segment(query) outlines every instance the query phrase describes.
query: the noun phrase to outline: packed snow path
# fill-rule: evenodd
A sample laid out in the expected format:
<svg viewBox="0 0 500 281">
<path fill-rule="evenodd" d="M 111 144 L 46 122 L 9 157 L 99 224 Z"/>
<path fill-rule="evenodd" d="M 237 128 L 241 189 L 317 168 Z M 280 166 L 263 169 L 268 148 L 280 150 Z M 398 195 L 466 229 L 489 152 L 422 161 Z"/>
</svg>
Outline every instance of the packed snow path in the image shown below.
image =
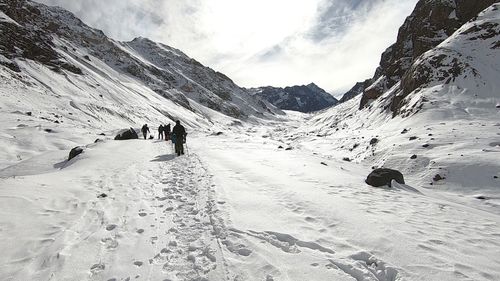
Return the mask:
<svg viewBox="0 0 500 281">
<path fill-rule="evenodd" d="M 0 195 L 0 251 L 0 280 L 236 280 L 346 280 L 369 281 L 412 280 L 500 280 L 500 228 L 498 215 L 439 199 L 405 186 L 394 189 L 372 188 L 363 183 L 370 168 L 354 163 L 340 162 L 300 149 L 288 150 L 278 149 L 278 143 L 256 131 L 218 136 L 195 135 L 189 139 L 189 155 L 174 158 L 170 145 L 159 141 L 109 141 L 93 145 L 69 163 L 60 162 L 68 152 L 50 152 L 2 171 Z"/>
</svg>

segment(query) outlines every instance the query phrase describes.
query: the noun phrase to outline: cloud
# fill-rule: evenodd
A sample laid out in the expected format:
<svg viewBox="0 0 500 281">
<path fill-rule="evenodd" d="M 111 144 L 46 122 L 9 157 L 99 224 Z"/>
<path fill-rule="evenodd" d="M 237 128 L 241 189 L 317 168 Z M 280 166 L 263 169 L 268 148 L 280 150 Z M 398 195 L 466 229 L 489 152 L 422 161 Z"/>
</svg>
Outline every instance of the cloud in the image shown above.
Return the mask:
<svg viewBox="0 0 500 281">
<path fill-rule="evenodd" d="M 146 37 L 180 49 L 201 62 L 226 74 L 239 84 L 246 87 L 268 85 L 282 86 L 314 82 L 330 91 L 340 92 L 350 88 L 355 82 L 371 77 L 378 64 L 382 51 L 395 41 L 398 28 L 414 6 L 417 0 L 221 0 L 42 0 L 36 0 L 45 4 L 61 6 L 71 11 L 89 25 L 102 30 L 112 38 L 127 41 L 139 36 Z"/>
</svg>

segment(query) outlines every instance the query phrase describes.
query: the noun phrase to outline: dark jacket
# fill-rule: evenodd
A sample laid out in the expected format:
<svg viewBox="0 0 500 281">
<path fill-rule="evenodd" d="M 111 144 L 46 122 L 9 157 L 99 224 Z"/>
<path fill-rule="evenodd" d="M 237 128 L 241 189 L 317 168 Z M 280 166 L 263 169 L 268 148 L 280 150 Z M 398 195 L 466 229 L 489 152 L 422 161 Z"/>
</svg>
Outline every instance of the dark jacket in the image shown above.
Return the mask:
<svg viewBox="0 0 500 281">
<path fill-rule="evenodd" d="M 176 137 L 184 137 L 186 134 L 185 128 L 181 125 L 175 125 L 173 128 L 172 133 L 176 135 Z"/>
<path fill-rule="evenodd" d="M 149 129 L 150 128 L 146 125 L 144 125 L 141 130 L 143 133 L 150 132 Z"/>
</svg>

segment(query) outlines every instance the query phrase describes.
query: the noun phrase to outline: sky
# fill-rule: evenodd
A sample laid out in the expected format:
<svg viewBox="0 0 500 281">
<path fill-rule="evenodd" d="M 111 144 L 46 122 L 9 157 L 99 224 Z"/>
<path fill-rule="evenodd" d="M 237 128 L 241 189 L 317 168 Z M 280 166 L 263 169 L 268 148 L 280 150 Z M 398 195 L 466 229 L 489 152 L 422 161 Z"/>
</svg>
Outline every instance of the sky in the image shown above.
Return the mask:
<svg viewBox="0 0 500 281">
<path fill-rule="evenodd" d="M 108 36 L 121 41 L 129 41 L 136 37 L 146 37 L 179 49 L 207 66 L 226 74 L 239 85 L 244 87 L 301 85 L 313 82 L 331 93 L 339 95 L 351 88 L 356 82 L 371 78 L 380 61 L 380 54 L 396 40 L 398 29 L 413 9 L 418 0 L 105 0 L 35 0 L 44 4 L 60 6 L 74 13 L 88 25 L 103 30 Z"/>
</svg>

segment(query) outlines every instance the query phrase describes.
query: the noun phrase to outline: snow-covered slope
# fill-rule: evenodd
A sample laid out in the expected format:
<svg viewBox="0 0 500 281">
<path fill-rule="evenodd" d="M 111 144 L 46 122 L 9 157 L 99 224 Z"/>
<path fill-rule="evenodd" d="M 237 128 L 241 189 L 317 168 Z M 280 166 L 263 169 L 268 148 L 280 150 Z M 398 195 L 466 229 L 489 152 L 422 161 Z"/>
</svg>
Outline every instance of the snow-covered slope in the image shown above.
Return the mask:
<svg viewBox="0 0 500 281">
<path fill-rule="evenodd" d="M 290 110 L 302 112 L 312 112 L 317 111 L 336 105 L 339 101 L 314 83 L 307 84 L 309 85 L 294 86 L 282 88 L 276 87 L 263 87 L 250 89 L 254 95 L 268 101 L 277 107 L 284 110 Z"/>
<path fill-rule="evenodd" d="M 374 167 L 392 167 L 400 170 L 411 179 L 414 186 L 442 190 L 458 191 L 461 196 L 466 195 L 466 199 L 459 197 L 455 200 L 467 200 L 485 207 L 500 205 L 499 173 L 500 137 L 500 83 L 498 79 L 500 72 L 500 51 L 498 44 L 500 37 L 500 4 L 495 4 L 484 11 L 472 21 L 464 25 L 446 40 L 417 59 L 403 79 L 379 98 L 371 102 L 363 110 L 358 110 L 357 105 L 360 101 L 360 96 L 312 118 L 307 124 L 307 133 L 302 133 L 307 140 L 302 143 L 310 147 L 328 147 L 330 155 L 340 159 L 345 157 L 356 162 L 372 162 Z M 478 200 L 476 195 L 485 193 L 486 200 Z M 438 180 L 438 174 L 444 179 Z"/>
<path fill-rule="evenodd" d="M 120 129 L 140 126 L 148 122 L 154 129 L 162 123 L 172 123 L 179 118 L 191 129 L 214 130 L 244 119 L 248 121 L 272 117 L 282 113 L 273 106 L 250 95 L 248 91 L 237 86 L 226 76 L 200 64 L 180 51 L 144 38 L 137 38 L 130 42 L 118 42 L 107 37 L 100 31 L 87 26 L 67 11 L 24 0 L 0 1 L 0 76 L 0 111 L 2 127 L 0 143 L 5 149 L 0 153 L 0 169 L 50 149 L 68 149 L 78 144 L 86 144 L 94 141 L 97 134 L 104 133 L 111 135 Z"/>
</svg>

